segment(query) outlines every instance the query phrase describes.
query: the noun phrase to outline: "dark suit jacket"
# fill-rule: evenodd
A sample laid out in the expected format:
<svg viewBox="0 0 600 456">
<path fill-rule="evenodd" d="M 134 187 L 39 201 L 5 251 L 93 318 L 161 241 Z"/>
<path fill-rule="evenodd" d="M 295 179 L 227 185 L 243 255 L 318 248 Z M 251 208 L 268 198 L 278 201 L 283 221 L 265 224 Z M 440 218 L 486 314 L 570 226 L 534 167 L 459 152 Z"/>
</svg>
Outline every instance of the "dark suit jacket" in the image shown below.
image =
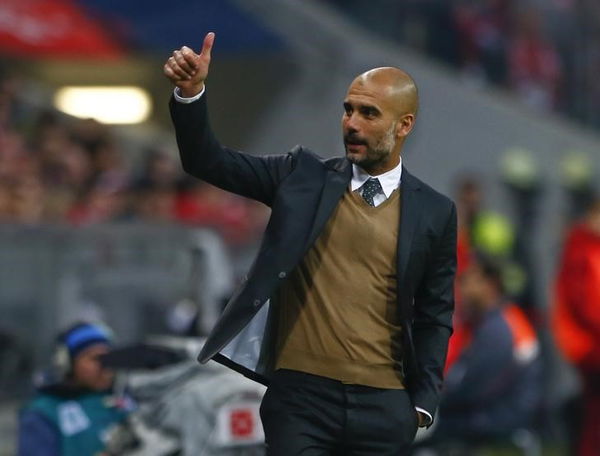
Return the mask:
<svg viewBox="0 0 600 456">
<path fill-rule="evenodd" d="M 319 235 L 351 180 L 352 166 L 346 158 L 323 159 L 300 145 L 284 155 L 252 156 L 223 147 L 216 139 L 209 125 L 205 95 L 199 100 L 188 105 L 171 100 L 170 107 L 183 167 L 190 174 L 228 191 L 263 202 L 273 210 L 257 257 L 246 278 L 233 295 L 199 355 L 199 361 L 203 363 L 213 359 L 237 370 L 266 385 L 273 366 L 273 327 L 268 308 L 281 304 L 272 300 L 278 287 L 301 260 Z M 456 212 L 454 203 L 403 169 L 401 183 L 401 212 L 397 257 L 398 310 L 402 324 L 404 351 L 402 362 L 407 386 L 414 404 L 433 414 L 437 406 L 448 342 L 452 330 L 451 321 L 454 302 L 453 286 L 456 264 Z"/>
</svg>

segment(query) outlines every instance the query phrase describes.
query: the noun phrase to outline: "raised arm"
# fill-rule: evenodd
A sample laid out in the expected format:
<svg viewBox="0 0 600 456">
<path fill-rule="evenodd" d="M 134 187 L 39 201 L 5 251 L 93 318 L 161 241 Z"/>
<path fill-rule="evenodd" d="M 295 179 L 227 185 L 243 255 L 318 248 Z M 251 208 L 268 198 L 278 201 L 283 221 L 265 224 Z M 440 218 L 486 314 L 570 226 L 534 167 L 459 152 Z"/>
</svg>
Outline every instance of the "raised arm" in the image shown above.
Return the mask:
<svg viewBox="0 0 600 456">
<path fill-rule="evenodd" d="M 190 101 L 197 97 L 195 101 L 184 103 L 171 97 L 170 108 L 183 168 L 188 173 L 225 190 L 260 201 L 270 206 L 280 183 L 292 171 L 295 161 L 294 154 L 262 156 L 254 156 L 233 150 L 221 145 L 214 135 L 209 123 L 205 90 L 205 82 L 208 76 L 212 48 L 215 37 L 214 33 L 208 33 L 204 39 L 202 51 L 198 54 L 186 46 L 174 51 L 163 67 L 164 74 L 176 87 L 179 96 Z"/>
</svg>

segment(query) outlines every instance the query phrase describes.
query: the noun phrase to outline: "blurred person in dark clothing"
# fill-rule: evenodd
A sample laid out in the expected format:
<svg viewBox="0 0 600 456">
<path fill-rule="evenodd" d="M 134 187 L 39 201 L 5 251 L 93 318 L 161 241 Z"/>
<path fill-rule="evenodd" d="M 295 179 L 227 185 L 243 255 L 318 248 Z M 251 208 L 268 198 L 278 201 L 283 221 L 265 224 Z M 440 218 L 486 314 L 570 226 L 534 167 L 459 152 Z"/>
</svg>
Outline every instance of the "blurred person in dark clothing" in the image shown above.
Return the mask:
<svg viewBox="0 0 600 456">
<path fill-rule="evenodd" d="M 51 173 L 47 173 L 44 177 L 47 190 L 46 200 L 47 199 L 45 220 L 49 221 L 58 222 L 67 220 L 68 215 L 78 201 L 79 197 L 87 191 L 90 184 L 93 170 L 89 155 L 80 144 L 70 141 L 55 162 Z"/>
<path fill-rule="evenodd" d="M 94 171 L 93 182 L 94 185 L 100 183 L 105 184 L 109 182 L 116 186 L 126 186 L 129 182 L 130 178 L 129 173 L 124 161 L 122 151 L 112 139 L 107 139 L 98 143 L 92 151 L 91 157 L 93 170 Z"/>
<path fill-rule="evenodd" d="M 69 222 L 79 226 L 120 221 L 126 220 L 130 218 L 131 206 L 131 189 L 127 186 L 127 182 L 120 175 L 108 173 L 97 178 L 96 183 L 83 194 L 76 203 L 72 206 L 67 215 Z"/>
<path fill-rule="evenodd" d="M 481 202 L 481 194 L 479 186 L 476 181 L 469 177 L 464 177 L 460 180 L 456 197 L 457 207 L 457 265 L 456 280 L 460 280 L 460 278 L 471 262 L 472 250 L 471 227 L 478 212 Z M 446 359 L 445 372 L 457 361 L 463 349 L 469 341 L 468 333 L 462 322 L 460 309 L 461 303 L 460 288 L 455 286 L 455 311 L 453 315 L 453 333 L 449 341 L 448 352 Z"/>
<path fill-rule="evenodd" d="M 475 250 L 484 252 L 492 256 L 507 257 L 511 254 L 515 235 L 514 228 L 508 218 L 501 214 L 486 208 L 484 202 L 484 191 L 480 176 L 473 174 L 460 176 L 457 182 L 456 196 L 458 215 L 462 229 L 469 245 Z"/>
<path fill-rule="evenodd" d="M 46 190 L 39 175 L 35 171 L 27 174 L 19 176 L 13 180 L 11 191 L 11 217 L 14 222 L 26 224 L 36 224 L 40 223 L 44 220 L 46 213 Z"/>
<path fill-rule="evenodd" d="M 134 195 L 133 214 L 135 218 L 145 222 L 162 223 L 176 221 L 175 212 L 177 194 L 174 187 L 168 186 L 154 186 L 147 182 L 138 184 L 134 190 Z"/>
<path fill-rule="evenodd" d="M 181 179 L 183 177 L 178 164 L 174 158 L 165 150 L 159 148 L 146 150 L 142 172 L 137 181 L 136 185 L 148 186 L 166 188 L 164 187 L 175 188 Z"/>
<path fill-rule="evenodd" d="M 468 75 L 481 78 L 492 83 L 502 85 L 507 81 L 506 68 L 507 37 L 509 32 L 510 0 L 487 0 L 483 1 L 461 0 L 454 2 L 453 10 L 453 22 L 455 23 L 459 40 L 462 68 Z"/>
<path fill-rule="evenodd" d="M 543 110 L 553 110 L 557 107 L 560 87 L 563 80 L 563 65 L 557 50 L 552 41 L 545 37 L 542 20 L 539 11 L 532 8 L 523 12 L 517 17 L 516 32 L 510 43 L 508 55 L 510 85 L 520 96 L 523 101 L 531 107 Z"/>
<path fill-rule="evenodd" d="M 78 323 L 59 335 L 52 368 L 43 379 L 34 398 L 24 407 L 19 417 L 18 456 L 97 456 L 104 450 L 110 431 L 124 421 L 131 409 L 131 402 L 115 396 L 112 391 L 114 373 L 101 365 L 98 357 L 109 352 L 112 342 L 112 336 L 106 328 L 100 325 L 88 323 Z"/>
<path fill-rule="evenodd" d="M 457 279 L 458 281 L 471 262 L 472 252 L 479 251 L 492 256 L 506 258 L 510 253 L 512 248 L 513 234 L 512 227 L 506 218 L 494 212 L 484 209 L 483 201 L 484 197 L 482 187 L 479 176 L 471 173 L 458 177 L 456 184 L 456 195 L 458 218 L 457 256 Z M 469 342 L 470 334 L 468 326 L 462 321 L 463 315 L 462 308 L 461 287 L 456 287 L 456 310 L 453 317 L 454 332 L 450 340 L 446 362 L 446 370 L 450 368 L 459 358 L 463 350 Z"/>
<path fill-rule="evenodd" d="M 72 142 L 64 151 L 59 162 L 61 169 L 61 184 L 74 192 L 79 193 L 84 190 L 89 183 L 92 175 L 92 164 L 89 156 L 81 145 Z"/>
<path fill-rule="evenodd" d="M 111 131 L 109 126 L 101 123 L 94 119 L 90 118 L 86 119 L 77 119 L 69 126 L 70 134 L 73 140 L 82 146 L 88 153 L 93 154 L 93 153 L 99 145 L 108 141 L 110 137 Z"/>
<path fill-rule="evenodd" d="M 459 226 L 459 246 L 465 244 L 466 250 L 471 249 L 502 259 L 505 293 L 511 298 L 526 312 L 529 319 L 536 325 L 541 321 L 539 310 L 539 300 L 535 294 L 538 272 L 534 266 L 532 246 L 535 240 L 535 221 L 539 204 L 540 184 L 533 170 L 530 181 L 521 181 L 510 175 L 508 170 L 504 170 L 504 182 L 510 192 L 510 201 L 514 209 L 513 221 L 497 212 L 486 209 L 484 203 L 484 189 L 480 176 L 473 174 L 464 175 L 457 182 L 457 202 Z M 514 148 L 507 151 L 511 158 L 518 153 L 525 154 L 529 151 Z"/>
<path fill-rule="evenodd" d="M 176 205 L 178 194 L 178 188 L 182 176 L 177 163 L 165 149 L 151 148 L 146 151 L 141 173 L 137 178 L 133 190 L 133 216 L 146 222 L 176 222 Z"/>
<path fill-rule="evenodd" d="M 529 426 L 541 399 L 540 387 L 541 377 L 538 340 L 532 327 L 519 307 L 507 301 L 504 296 L 500 267 L 496 261 L 482 255 L 477 255 L 459 279 L 462 303 L 460 310 L 468 341 L 460 356 L 447 372 L 439 412 L 439 423 L 433 438 L 434 442 L 445 442 L 454 440 L 473 441 L 507 437 L 515 430 Z"/>
<path fill-rule="evenodd" d="M 9 130 L 29 117 L 29 112 L 23 104 L 17 102 L 17 95 L 22 88 L 22 79 L 19 75 L 10 73 L 5 65 L 0 62 L 0 133 L 5 130 Z"/>
<path fill-rule="evenodd" d="M 576 455 L 581 456 L 597 455 L 600 448 L 600 198 L 597 197 L 584 218 L 573 225 L 565 240 L 555 288 L 555 301 L 553 319 L 554 334 L 558 345 L 566 359 L 577 369 L 583 384 L 583 419 L 577 442 Z"/>
<path fill-rule="evenodd" d="M 41 222 L 45 215 L 45 188 L 41 178 L 39 160 L 26 148 L 24 139 L 15 131 L 0 133 L 0 175 L 5 187 L 5 201 L 3 221 L 33 224 Z"/>
<path fill-rule="evenodd" d="M 0 223 L 8 222 L 11 218 L 10 205 L 11 207 L 11 196 L 10 185 L 8 181 L 4 179 L 0 178 Z"/>
<path fill-rule="evenodd" d="M 7 131 L 0 134 L 0 177 L 8 178 L 12 179 L 19 176 L 24 172 L 30 170 L 34 161 L 34 157 L 27 151 L 23 137 L 16 132 L 12 131 Z"/>
<path fill-rule="evenodd" d="M 38 161 L 40 165 L 40 169 L 45 181 L 51 185 L 54 185 L 59 182 L 62 175 L 61 161 L 65 151 L 71 147 L 72 143 L 70 136 L 68 127 L 64 119 L 60 117 L 57 113 L 49 111 L 44 111 L 38 117 L 32 137 L 28 144 L 32 153 Z"/>
</svg>

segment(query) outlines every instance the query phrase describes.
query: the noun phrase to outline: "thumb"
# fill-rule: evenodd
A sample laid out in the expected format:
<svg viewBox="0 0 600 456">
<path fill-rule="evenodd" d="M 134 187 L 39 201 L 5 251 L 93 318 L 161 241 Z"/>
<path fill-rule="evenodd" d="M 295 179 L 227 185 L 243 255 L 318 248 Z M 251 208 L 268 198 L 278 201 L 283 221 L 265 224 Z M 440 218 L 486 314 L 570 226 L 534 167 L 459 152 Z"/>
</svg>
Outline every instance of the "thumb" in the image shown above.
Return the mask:
<svg viewBox="0 0 600 456">
<path fill-rule="evenodd" d="M 215 33 L 213 32 L 209 32 L 205 37 L 203 43 L 202 49 L 200 55 L 205 58 L 210 59 L 211 57 L 211 52 L 212 48 L 215 38 Z"/>
</svg>

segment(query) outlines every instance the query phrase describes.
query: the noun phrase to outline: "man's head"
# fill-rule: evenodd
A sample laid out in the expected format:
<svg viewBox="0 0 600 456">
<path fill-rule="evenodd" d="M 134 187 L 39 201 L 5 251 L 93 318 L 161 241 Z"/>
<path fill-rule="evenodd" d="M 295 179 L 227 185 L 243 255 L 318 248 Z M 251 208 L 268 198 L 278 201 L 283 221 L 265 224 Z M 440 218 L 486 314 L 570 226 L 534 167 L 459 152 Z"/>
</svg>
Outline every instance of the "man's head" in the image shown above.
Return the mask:
<svg viewBox="0 0 600 456">
<path fill-rule="evenodd" d="M 98 358 L 110 350 L 112 335 L 108 329 L 100 325 L 85 323 L 77 323 L 59 336 L 59 342 L 64 349 L 68 365 L 68 380 L 77 386 L 95 391 L 102 391 L 110 388 L 114 379 L 114 373 L 110 370 L 104 368 Z"/>
<path fill-rule="evenodd" d="M 356 77 L 349 87 L 344 102 L 344 113 L 342 117 L 342 127 L 347 159 L 374 176 L 394 168 L 399 162 L 400 152 L 404 142 L 414 125 L 418 104 L 418 95 L 416 86 L 412 78 L 401 69 L 390 67 L 383 67 L 370 70 Z"/>
<path fill-rule="evenodd" d="M 503 290 L 502 271 L 501 266 L 498 261 L 483 254 L 478 254 L 472 261 L 468 267 L 462 274 L 460 278 L 460 289 L 463 305 L 463 309 L 466 318 L 475 318 L 493 309 L 500 304 L 503 296 Z"/>
</svg>

